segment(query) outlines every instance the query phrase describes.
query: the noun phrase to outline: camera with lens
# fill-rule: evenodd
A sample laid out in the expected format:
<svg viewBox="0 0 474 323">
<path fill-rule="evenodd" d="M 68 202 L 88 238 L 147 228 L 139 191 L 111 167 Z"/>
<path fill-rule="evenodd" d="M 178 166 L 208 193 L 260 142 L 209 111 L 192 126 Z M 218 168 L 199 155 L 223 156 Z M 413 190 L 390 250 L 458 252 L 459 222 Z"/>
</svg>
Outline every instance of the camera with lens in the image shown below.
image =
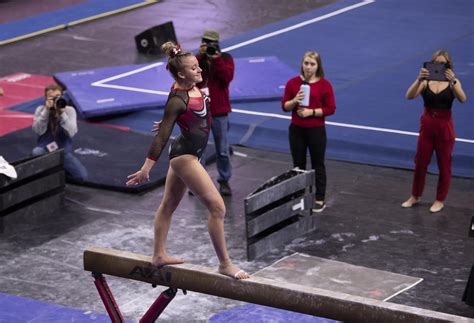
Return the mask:
<svg viewBox="0 0 474 323">
<path fill-rule="evenodd" d="M 67 103 L 66 99 L 65 99 L 61 96 L 57 96 L 52 100 L 54 101 L 54 105 L 53 105 L 55 109 L 59 110 L 60 109 L 64 109 L 66 107 Z"/>
<path fill-rule="evenodd" d="M 206 53 L 208 56 L 212 56 L 216 54 L 216 53 L 220 51 L 219 44 L 216 42 L 209 42 L 211 43 L 207 43 L 206 49 Z"/>
</svg>

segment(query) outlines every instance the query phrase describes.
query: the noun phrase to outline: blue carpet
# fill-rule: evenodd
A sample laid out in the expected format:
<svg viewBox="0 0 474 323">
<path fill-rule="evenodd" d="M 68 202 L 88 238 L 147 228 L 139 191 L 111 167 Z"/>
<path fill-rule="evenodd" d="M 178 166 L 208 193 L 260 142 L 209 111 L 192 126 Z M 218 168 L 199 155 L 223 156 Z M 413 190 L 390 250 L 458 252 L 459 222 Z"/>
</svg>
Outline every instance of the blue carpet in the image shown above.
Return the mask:
<svg viewBox="0 0 474 323">
<path fill-rule="evenodd" d="M 244 56 L 278 54 L 278 58 L 297 71 L 304 51 L 315 50 L 321 54 L 327 79 L 334 85 L 337 106 L 336 114 L 328 118 L 328 158 L 395 167 L 412 169 L 423 102 L 421 98 L 409 101 L 404 98 L 406 90 L 415 78 L 424 61 L 429 60 L 433 52 L 439 49 L 448 49 L 452 54 L 457 74 L 461 79 L 468 98 L 474 98 L 474 67 L 471 62 L 474 51 L 474 24 L 471 18 L 474 13 L 474 7 L 469 0 L 459 0 L 454 7 L 441 0 L 423 0 L 414 2 L 406 0 L 365 1 L 344 0 L 331 5 L 269 25 L 229 40 L 225 44 L 235 57 Z M 262 112 L 269 116 L 250 118 L 233 113 L 230 121 L 239 123 L 244 135 L 239 143 L 254 147 L 288 152 L 287 128 L 289 121 L 277 120 L 269 115 L 276 112 L 282 118 L 290 116 L 282 112 L 279 102 L 264 102 L 257 104 L 240 103 L 232 105 L 234 109 Z M 471 125 L 474 120 L 474 112 L 469 101 L 464 104 L 454 103 L 453 112 L 457 139 L 453 156 L 453 175 L 474 177 L 474 129 Z M 316 18 L 320 21 L 290 30 L 292 26 Z M 242 42 L 248 42 L 273 32 L 273 36 L 239 47 Z M 353 5 L 360 6 L 339 14 L 334 14 Z M 247 128 L 243 119 L 251 123 Z M 267 133 L 274 134 L 270 139 Z M 278 128 L 282 133 L 277 136 Z"/>
<path fill-rule="evenodd" d="M 108 315 L 98 314 L 90 312 L 58 305 L 30 299 L 13 295 L 5 294 L 0 293 L 0 323 L 10 323 L 33 322 L 41 323 L 52 322 L 73 322 L 77 323 L 84 322 L 102 322 L 106 323 L 111 321 Z"/>
<path fill-rule="evenodd" d="M 247 304 L 245 305 L 236 307 L 226 311 L 221 312 L 211 317 L 208 321 L 209 323 L 228 322 L 244 322 L 261 323 L 272 322 L 276 323 L 281 322 L 318 323 L 335 323 L 340 321 L 336 321 L 324 318 L 298 313 L 274 308 L 252 304 Z"/>
</svg>

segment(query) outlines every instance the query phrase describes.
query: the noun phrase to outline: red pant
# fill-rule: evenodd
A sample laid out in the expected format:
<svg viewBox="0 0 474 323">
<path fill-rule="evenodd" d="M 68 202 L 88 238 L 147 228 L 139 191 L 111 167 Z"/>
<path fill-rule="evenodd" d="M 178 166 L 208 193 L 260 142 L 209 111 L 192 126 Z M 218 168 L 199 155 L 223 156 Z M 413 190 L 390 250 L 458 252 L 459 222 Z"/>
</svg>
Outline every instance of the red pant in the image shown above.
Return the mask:
<svg viewBox="0 0 474 323">
<path fill-rule="evenodd" d="M 415 170 L 412 189 L 412 195 L 419 198 L 423 192 L 428 165 L 429 165 L 434 150 L 436 153 L 439 172 L 439 179 L 438 179 L 436 200 L 444 201 L 448 193 L 451 177 L 451 169 L 452 151 L 454 146 L 455 138 L 454 127 L 450 110 L 426 109 L 421 118 L 420 130 L 415 161 Z"/>
</svg>

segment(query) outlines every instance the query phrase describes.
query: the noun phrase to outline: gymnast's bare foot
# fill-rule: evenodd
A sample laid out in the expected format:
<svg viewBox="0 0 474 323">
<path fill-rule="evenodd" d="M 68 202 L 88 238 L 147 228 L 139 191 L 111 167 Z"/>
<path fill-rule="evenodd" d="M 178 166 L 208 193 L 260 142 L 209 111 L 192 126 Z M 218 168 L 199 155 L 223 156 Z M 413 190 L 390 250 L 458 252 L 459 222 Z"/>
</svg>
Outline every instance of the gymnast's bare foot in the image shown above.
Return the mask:
<svg viewBox="0 0 474 323">
<path fill-rule="evenodd" d="M 249 278 L 251 276 L 243 270 L 240 269 L 229 261 L 230 262 L 222 263 L 219 266 L 218 272 L 221 274 L 225 275 L 238 280 L 245 279 Z"/>
<path fill-rule="evenodd" d="M 165 255 L 166 256 L 156 256 L 158 257 L 153 256 L 151 262 L 152 266 L 158 267 L 158 268 L 163 266 L 166 265 L 180 264 L 184 263 L 184 260 L 180 258 L 173 257 Z"/>
</svg>

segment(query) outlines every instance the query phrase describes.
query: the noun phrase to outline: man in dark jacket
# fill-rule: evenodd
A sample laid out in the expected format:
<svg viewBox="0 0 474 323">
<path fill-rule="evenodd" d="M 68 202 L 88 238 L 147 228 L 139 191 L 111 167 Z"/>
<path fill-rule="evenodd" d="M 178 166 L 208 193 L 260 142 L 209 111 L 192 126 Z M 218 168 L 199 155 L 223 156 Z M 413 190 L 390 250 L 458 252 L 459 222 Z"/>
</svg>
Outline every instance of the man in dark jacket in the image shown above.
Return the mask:
<svg viewBox="0 0 474 323">
<path fill-rule="evenodd" d="M 212 131 L 215 143 L 217 156 L 217 168 L 219 175 L 218 181 L 221 195 L 230 196 L 232 193 L 229 183 L 232 173 L 232 169 L 230 161 L 230 152 L 228 138 L 229 122 L 228 115 L 231 111 L 229 96 L 229 85 L 234 76 L 234 61 L 230 54 L 221 52 L 219 44 L 219 33 L 213 30 L 206 30 L 203 35 L 199 53 L 197 56 L 202 73 L 203 81 L 197 85 L 206 92 L 210 97 L 210 107 L 213 120 L 212 123 Z"/>
</svg>

